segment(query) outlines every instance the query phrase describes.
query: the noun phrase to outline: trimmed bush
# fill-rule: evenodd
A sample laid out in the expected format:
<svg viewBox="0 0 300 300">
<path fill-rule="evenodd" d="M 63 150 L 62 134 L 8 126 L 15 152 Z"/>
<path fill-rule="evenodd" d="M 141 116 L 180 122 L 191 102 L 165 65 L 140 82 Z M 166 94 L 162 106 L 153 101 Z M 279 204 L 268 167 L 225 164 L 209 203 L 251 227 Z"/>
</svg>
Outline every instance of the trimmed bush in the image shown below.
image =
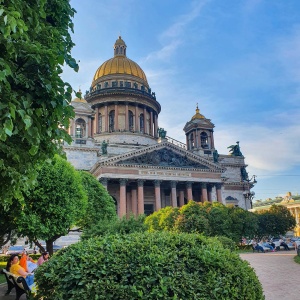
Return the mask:
<svg viewBox="0 0 300 300">
<path fill-rule="evenodd" d="M 216 236 L 216 238 L 223 246 L 223 247 L 232 251 L 236 251 L 238 248 L 235 242 L 231 239 L 227 237 L 223 236 Z"/>
<path fill-rule="evenodd" d="M 156 233 L 138 233 L 127 235 L 108 235 L 101 238 L 90 239 L 70 246 L 60 252 L 48 262 L 38 268 L 35 276 L 38 287 L 36 299 L 50 300 L 71 299 L 91 299 L 95 300 L 104 299 L 195 299 L 264 299 L 261 286 L 252 268 L 236 254 L 225 248 L 214 238 L 205 238 L 196 234 L 158 232 Z"/>
</svg>

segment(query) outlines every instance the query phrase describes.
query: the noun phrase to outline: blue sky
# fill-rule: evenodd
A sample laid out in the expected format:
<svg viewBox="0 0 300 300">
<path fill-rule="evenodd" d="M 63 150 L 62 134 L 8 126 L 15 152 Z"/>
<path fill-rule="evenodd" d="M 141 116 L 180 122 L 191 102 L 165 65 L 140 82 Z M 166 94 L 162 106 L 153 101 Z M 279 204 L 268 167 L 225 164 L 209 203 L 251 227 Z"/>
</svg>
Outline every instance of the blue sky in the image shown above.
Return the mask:
<svg viewBox="0 0 300 300">
<path fill-rule="evenodd" d="M 77 74 L 66 68 L 63 78 L 76 89 L 88 90 L 97 67 L 113 56 L 113 44 L 120 34 L 127 45 L 127 56 L 139 64 L 145 72 L 150 85 L 162 107 L 162 111 L 159 116 L 159 126 L 167 129 L 167 135 L 185 143 L 184 125 L 194 115 L 197 102 L 201 113 L 215 124 L 215 145 L 219 153 L 228 154 L 228 146 L 240 141 L 241 150 L 247 160 L 249 176 L 256 175 L 258 182 L 254 189 L 256 196 L 254 200 L 284 195 L 289 191 L 295 194 L 300 193 L 300 54 L 300 0 L 294 0 L 162 0 L 96 0 L 71 0 L 71 4 L 77 11 L 74 20 L 75 27 L 73 56 L 79 61 L 80 69 Z"/>
</svg>

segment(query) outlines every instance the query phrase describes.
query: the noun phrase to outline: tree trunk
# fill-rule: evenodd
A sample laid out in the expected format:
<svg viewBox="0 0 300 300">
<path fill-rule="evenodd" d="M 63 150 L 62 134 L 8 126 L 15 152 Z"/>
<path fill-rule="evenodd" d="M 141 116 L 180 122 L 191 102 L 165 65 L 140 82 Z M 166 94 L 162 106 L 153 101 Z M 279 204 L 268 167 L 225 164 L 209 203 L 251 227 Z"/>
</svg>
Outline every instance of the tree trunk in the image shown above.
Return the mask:
<svg viewBox="0 0 300 300">
<path fill-rule="evenodd" d="M 53 255 L 53 239 L 49 240 L 46 240 L 46 244 L 47 252 L 51 255 L 49 256 Z"/>
</svg>

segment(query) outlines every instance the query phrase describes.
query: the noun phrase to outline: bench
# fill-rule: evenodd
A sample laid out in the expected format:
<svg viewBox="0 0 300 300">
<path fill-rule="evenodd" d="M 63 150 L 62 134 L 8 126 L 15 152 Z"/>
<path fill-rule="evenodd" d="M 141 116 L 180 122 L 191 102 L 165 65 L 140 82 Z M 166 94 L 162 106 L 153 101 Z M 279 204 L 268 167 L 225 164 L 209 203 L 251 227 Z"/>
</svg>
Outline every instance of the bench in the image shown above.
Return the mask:
<svg viewBox="0 0 300 300">
<path fill-rule="evenodd" d="M 263 248 L 264 252 L 266 252 L 270 251 L 270 248 L 263 246 L 261 244 L 257 244 Z M 259 251 L 262 251 L 259 249 L 255 249 L 252 244 L 251 247 L 252 245 L 253 254 L 256 250 L 259 254 Z"/>
<path fill-rule="evenodd" d="M 24 277 L 20 276 L 17 276 L 12 273 L 8 272 L 6 269 L 2 269 L 1 273 L 3 273 L 6 279 L 8 288 L 5 294 L 5 295 L 9 295 L 12 289 L 15 288 L 16 292 L 16 300 L 19 300 L 22 295 L 25 294 L 26 294 L 26 298 L 30 297 L 31 291 L 26 282 Z"/>
</svg>

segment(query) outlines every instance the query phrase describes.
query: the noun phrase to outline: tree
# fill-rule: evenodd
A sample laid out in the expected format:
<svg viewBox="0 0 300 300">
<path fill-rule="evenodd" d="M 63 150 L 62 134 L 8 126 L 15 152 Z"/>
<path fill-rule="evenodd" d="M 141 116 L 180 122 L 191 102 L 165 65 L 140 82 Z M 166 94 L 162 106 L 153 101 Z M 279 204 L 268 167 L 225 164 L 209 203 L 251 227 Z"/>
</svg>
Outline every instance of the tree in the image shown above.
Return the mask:
<svg viewBox="0 0 300 300">
<path fill-rule="evenodd" d="M 242 237 L 246 237 L 251 238 L 255 236 L 257 232 L 258 226 L 258 222 L 257 215 L 252 212 L 243 209 L 239 207 L 232 206 L 228 206 L 229 218 L 230 216 L 231 222 L 231 227 L 228 232 L 228 235 L 226 235 L 236 242 L 240 241 Z"/>
<path fill-rule="evenodd" d="M 0 206 L 0 248 L 4 245 L 9 241 L 15 241 L 17 237 L 16 234 L 18 233 L 16 232 L 17 226 L 16 221 L 19 218 L 21 210 L 21 206 L 19 202 L 15 200 L 14 200 L 12 205 L 10 206 L 12 207 L 5 207 L 1 205 Z"/>
<path fill-rule="evenodd" d="M 296 226 L 296 222 L 294 218 L 286 207 L 281 205 L 277 205 L 273 204 L 269 210 L 258 211 L 257 214 L 259 222 L 259 226 L 258 233 L 259 237 L 266 236 L 273 236 L 284 235 L 287 231 L 291 230 Z"/>
<path fill-rule="evenodd" d="M 105 220 L 111 220 L 117 218 L 116 209 L 114 202 L 112 198 L 103 186 L 94 176 L 89 173 L 84 171 L 79 172 L 82 184 L 88 198 L 88 208 L 84 217 L 79 225 L 86 230 L 90 229 L 99 223 Z"/>
<path fill-rule="evenodd" d="M 70 34 L 73 29 L 72 18 L 75 12 L 71 7 L 68 0 L 30 0 L 26 1 L 20 0 L 0 0 L 0 96 L 1 100 L 0 107 L 0 195 L 2 203 L 12 203 L 12 198 L 23 199 L 22 191 L 26 191 L 34 182 L 37 175 L 37 165 L 58 152 L 58 143 L 64 140 L 70 143 L 71 139 L 64 128 L 69 127 L 69 119 L 74 116 L 73 109 L 70 105 L 72 89 L 70 85 L 61 79 L 62 67 L 65 63 L 77 71 L 78 65 L 70 54 L 73 45 Z"/>
<path fill-rule="evenodd" d="M 87 197 L 81 184 L 81 179 L 79 174 L 69 162 L 62 158 L 56 155 L 51 163 L 45 162 L 41 170 L 38 172 L 37 183 L 33 190 L 25 197 L 25 206 L 19 221 L 18 222 L 19 226 L 18 231 L 24 236 L 28 236 L 29 240 L 36 242 L 39 238 L 46 241 L 47 250 L 52 253 L 54 241 L 61 236 L 66 235 L 71 227 L 81 220 L 85 213 L 87 201 Z"/>
<path fill-rule="evenodd" d="M 202 204 L 193 201 L 189 201 L 186 205 L 182 206 L 179 210 L 179 215 L 176 220 L 174 225 L 174 229 L 179 232 L 194 233 L 192 232 L 203 233 L 209 236 L 209 223 L 207 213 Z"/>
</svg>

